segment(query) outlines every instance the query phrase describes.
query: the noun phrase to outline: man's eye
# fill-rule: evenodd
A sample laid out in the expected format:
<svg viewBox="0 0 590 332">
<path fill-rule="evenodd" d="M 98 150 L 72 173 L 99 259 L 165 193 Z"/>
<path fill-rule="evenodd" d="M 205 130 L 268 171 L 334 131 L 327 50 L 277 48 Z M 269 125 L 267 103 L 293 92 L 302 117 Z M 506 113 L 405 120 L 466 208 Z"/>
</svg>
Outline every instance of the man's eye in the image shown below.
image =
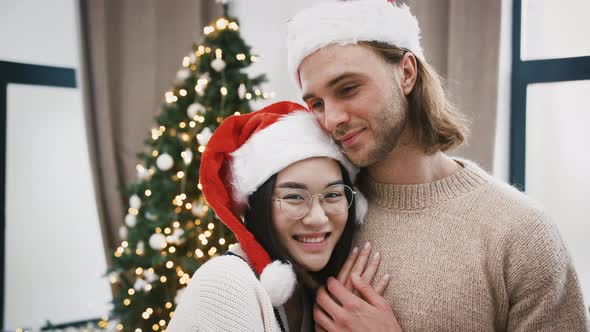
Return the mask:
<svg viewBox="0 0 590 332">
<path fill-rule="evenodd" d="M 340 92 L 341 95 L 347 95 L 352 93 L 357 90 L 358 85 L 349 85 L 351 86 L 347 86 L 341 89 Z"/>
<path fill-rule="evenodd" d="M 322 110 L 323 108 L 323 101 L 312 101 L 309 105 L 310 109 L 317 112 Z"/>
</svg>

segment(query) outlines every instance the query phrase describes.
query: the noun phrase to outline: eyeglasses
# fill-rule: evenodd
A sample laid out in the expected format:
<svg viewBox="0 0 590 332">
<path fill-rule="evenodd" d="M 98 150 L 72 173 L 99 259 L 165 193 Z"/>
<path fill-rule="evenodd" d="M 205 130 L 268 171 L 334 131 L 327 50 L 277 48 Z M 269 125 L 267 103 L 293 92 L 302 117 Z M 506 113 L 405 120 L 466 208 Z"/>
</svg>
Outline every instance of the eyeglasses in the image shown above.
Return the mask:
<svg viewBox="0 0 590 332">
<path fill-rule="evenodd" d="M 319 196 L 320 207 L 328 214 L 332 214 L 336 215 L 345 213 L 352 204 L 356 192 L 352 190 L 349 186 L 342 184 L 337 184 L 329 187 L 321 193 L 317 194 L 312 194 L 308 191 L 304 189 L 286 189 L 285 193 L 280 193 L 280 198 L 273 199 L 279 203 L 280 211 L 289 219 L 301 219 L 305 217 L 312 207 L 314 197 Z"/>
</svg>

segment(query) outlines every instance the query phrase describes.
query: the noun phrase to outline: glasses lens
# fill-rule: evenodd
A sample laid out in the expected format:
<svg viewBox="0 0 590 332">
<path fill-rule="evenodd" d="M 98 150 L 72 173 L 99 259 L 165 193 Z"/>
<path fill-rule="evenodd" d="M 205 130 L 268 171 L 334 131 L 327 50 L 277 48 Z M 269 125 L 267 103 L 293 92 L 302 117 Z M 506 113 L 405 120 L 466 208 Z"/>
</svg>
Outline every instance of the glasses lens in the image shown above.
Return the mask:
<svg viewBox="0 0 590 332">
<path fill-rule="evenodd" d="M 281 197 L 280 204 L 280 208 L 283 213 L 287 218 L 294 219 L 299 219 L 304 217 L 307 213 L 311 204 L 311 199 L 310 195 L 306 190 L 293 189 L 285 193 Z"/>
<path fill-rule="evenodd" d="M 323 208 L 327 213 L 336 214 L 341 214 L 346 212 L 352 203 L 353 199 L 353 190 L 349 187 L 343 184 L 339 184 L 328 187 L 323 193 L 321 203 Z"/>
</svg>

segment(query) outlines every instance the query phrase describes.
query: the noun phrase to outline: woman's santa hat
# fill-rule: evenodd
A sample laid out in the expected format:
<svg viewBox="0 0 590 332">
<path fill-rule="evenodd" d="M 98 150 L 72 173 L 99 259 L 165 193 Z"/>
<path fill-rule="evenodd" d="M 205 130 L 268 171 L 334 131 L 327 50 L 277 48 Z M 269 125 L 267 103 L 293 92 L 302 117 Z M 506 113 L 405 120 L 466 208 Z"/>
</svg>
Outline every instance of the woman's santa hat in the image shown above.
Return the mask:
<svg viewBox="0 0 590 332">
<path fill-rule="evenodd" d="M 318 50 L 332 44 L 356 44 L 360 41 L 374 41 L 381 42 L 409 50 L 420 60 L 424 60 L 423 50 L 420 44 L 420 29 L 416 17 L 412 15 L 407 5 L 396 5 L 393 1 L 379 0 L 358 0 L 352 1 L 322 2 L 301 11 L 287 23 L 288 35 L 288 70 L 300 88 L 298 68 L 303 59 Z"/>
<path fill-rule="evenodd" d="M 219 219 L 234 233 L 254 270 L 258 274 L 274 306 L 281 305 L 286 302 L 293 292 L 296 282 L 296 277 L 290 264 L 278 261 L 272 262 L 268 254 L 246 227 L 241 219 L 247 207 L 248 197 L 272 176 L 295 162 L 314 157 L 327 157 L 337 160 L 343 165 L 353 182 L 359 171 L 345 157 L 330 137 L 322 131 L 312 112 L 297 104 L 289 102 L 279 102 L 253 113 L 232 116 L 225 119 L 212 135 L 201 158 L 200 179 L 203 194 Z M 357 223 L 362 222 L 367 209 L 366 199 L 357 191 L 355 198 Z"/>
</svg>

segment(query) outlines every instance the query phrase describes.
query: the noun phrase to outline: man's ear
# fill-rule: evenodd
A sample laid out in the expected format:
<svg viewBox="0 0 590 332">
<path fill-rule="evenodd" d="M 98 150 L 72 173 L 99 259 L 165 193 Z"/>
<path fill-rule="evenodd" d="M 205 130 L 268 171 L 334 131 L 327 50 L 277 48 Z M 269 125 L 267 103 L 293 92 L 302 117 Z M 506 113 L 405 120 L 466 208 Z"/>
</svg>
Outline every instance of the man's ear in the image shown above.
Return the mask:
<svg viewBox="0 0 590 332">
<path fill-rule="evenodd" d="M 415 57 L 412 53 L 408 51 L 403 56 L 399 63 L 399 67 L 401 71 L 401 79 L 400 81 L 403 92 L 406 96 L 410 94 L 414 86 L 416 81 L 418 68 L 417 67 L 417 61 Z"/>
</svg>

